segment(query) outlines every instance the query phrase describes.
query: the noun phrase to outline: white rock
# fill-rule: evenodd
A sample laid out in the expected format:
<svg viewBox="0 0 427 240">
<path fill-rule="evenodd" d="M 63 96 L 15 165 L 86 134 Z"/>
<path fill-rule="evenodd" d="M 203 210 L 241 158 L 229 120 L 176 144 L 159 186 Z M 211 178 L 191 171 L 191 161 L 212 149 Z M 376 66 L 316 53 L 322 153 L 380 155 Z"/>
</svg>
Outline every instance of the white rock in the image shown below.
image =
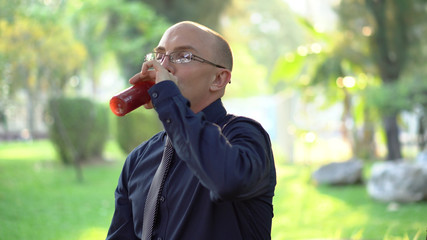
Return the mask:
<svg viewBox="0 0 427 240">
<path fill-rule="evenodd" d="M 374 164 L 371 171 L 371 176 L 368 181 L 367 188 L 369 195 L 374 199 L 387 202 L 413 202 L 420 201 L 427 197 L 427 170 L 422 166 L 415 164 L 400 161 L 398 162 L 383 162 Z"/>
<path fill-rule="evenodd" d="M 353 159 L 345 162 L 336 162 L 330 163 L 321 167 L 312 174 L 312 177 L 314 181 L 320 184 L 340 185 L 353 184 L 361 182 L 362 176 L 363 162 L 357 159 Z"/>
</svg>

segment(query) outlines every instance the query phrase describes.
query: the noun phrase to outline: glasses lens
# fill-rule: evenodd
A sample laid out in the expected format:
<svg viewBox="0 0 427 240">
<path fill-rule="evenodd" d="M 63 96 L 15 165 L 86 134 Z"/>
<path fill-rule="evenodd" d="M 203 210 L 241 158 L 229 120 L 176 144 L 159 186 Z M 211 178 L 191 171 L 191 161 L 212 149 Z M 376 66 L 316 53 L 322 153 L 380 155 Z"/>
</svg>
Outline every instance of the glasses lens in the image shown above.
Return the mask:
<svg viewBox="0 0 427 240">
<path fill-rule="evenodd" d="M 150 61 L 155 59 L 155 54 L 153 53 L 150 53 L 146 54 L 144 61 L 145 60 L 146 61 Z"/>
<path fill-rule="evenodd" d="M 162 62 L 165 56 L 166 56 L 165 53 L 154 53 L 155 57 L 154 59 L 158 62 Z"/>
<path fill-rule="evenodd" d="M 145 57 L 145 61 L 157 60 L 155 61 L 159 62 L 162 62 L 163 58 L 164 60 L 165 54 L 163 53 L 148 53 Z"/>
<path fill-rule="evenodd" d="M 175 52 L 171 54 L 171 61 L 175 63 L 187 63 L 191 61 L 192 59 L 192 53 L 190 52 L 181 51 L 179 52 Z"/>
</svg>

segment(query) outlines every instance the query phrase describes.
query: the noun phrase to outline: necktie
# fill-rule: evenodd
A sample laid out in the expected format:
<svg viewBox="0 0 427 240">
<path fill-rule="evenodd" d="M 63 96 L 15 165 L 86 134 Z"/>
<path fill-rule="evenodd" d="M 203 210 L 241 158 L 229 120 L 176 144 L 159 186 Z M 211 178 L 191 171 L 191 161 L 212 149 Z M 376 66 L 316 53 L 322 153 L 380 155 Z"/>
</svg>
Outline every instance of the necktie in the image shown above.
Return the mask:
<svg viewBox="0 0 427 240">
<path fill-rule="evenodd" d="M 170 166 L 174 150 L 171 141 L 169 137 L 167 137 L 165 147 L 162 158 L 161 162 L 155 174 L 150 187 L 147 197 L 144 209 L 143 223 L 142 236 L 141 240 L 150 240 L 152 236 L 152 232 L 157 215 L 157 211 L 159 202 L 159 197 L 162 191 L 165 180 Z"/>
</svg>

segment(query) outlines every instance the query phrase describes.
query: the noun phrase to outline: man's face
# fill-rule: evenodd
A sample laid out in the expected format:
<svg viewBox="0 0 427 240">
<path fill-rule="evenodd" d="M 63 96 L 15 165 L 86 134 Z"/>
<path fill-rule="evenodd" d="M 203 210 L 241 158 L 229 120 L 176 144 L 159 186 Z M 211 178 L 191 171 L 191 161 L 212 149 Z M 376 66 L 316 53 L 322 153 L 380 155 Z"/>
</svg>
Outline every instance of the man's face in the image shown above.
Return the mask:
<svg viewBox="0 0 427 240">
<path fill-rule="evenodd" d="M 162 63 L 163 66 L 177 78 L 177 85 L 183 96 L 189 100 L 191 104 L 191 108 L 194 112 L 198 112 L 210 104 L 211 98 L 210 86 L 215 79 L 218 69 L 214 66 L 196 61 L 192 61 L 188 63 L 173 63 L 166 57 Z M 167 30 L 160 41 L 156 51 L 168 54 L 177 51 L 188 51 L 194 54 L 210 61 L 214 61 L 213 57 L 214 45 L 214 38 L 206 32 L 192 25 L 177 25 Z"/>
</svg>

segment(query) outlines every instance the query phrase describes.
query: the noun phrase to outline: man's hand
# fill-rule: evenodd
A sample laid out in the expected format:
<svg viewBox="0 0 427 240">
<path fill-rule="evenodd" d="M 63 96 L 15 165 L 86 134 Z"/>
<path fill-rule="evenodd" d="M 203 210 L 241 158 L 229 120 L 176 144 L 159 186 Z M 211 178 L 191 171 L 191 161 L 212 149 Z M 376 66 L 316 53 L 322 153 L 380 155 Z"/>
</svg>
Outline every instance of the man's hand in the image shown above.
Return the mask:
<svg viewBox="0 0 427 240">
<path fill-rule="evenodd" d="M 177 78 L 170 72 L 164 67 L 161 64 L 154 60 L 150 61 L 148 61 L 143 63 L 141 70 L 141 72 L 136 74 L 132 77 L 129 79 L 129 83 L 133 85 L 143 81 L 153 81 L 156 83 L 162 82 L 163 81 L 170 80 L 176 83 L 177 83 Z M 151 100 L 149 103 L 143 105 L 147 109 L 152 109 L 153 107 Z"/>
<path fill-rule="evenodd" d="M 177 79 L 172 73 L 159 63 L 155 60 L 151 60 L 151 61 L 144 62 L 142 66 L 141 72 L 132 77 L 129 81 L 129 83 L 133 84 L 133 85 L 141 81 L 154 81 L 157 83 L 167 80 L 171 80 L 176 83 L 177 83 Z"/>
</svg>

